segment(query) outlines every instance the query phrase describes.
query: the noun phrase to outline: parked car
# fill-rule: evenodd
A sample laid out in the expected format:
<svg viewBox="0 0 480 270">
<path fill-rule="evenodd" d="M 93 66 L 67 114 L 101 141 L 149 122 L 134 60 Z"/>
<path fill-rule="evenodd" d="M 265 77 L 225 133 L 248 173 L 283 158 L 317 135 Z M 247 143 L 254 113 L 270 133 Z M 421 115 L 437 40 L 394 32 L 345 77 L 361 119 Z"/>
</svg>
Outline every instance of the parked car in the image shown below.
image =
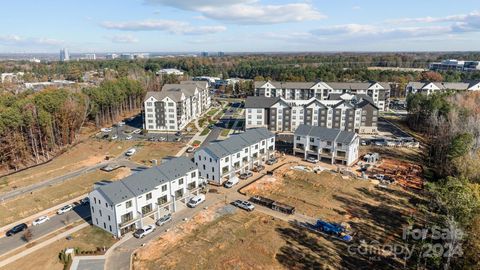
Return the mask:
<svg viewBox="0 0 480 270">
<path fill-rule="evenodd" d="M 28 228 L 27 224 L 23 223 L 15 226 L 11 229 L 6 232 L 6 236 L 8 237 L 14 235 L 27 229 Z"/>
<path fill-rule="evenodd" d="M 316 159 L 312 157 L 308 157 L 306 160 L 307 162 L 314 163 L 318 163 L 318 159 Z"/>
<path fill-rule="evenodd" d="M 73 209 L 73 205 L 67 205 L 63 207 L 58 210 L 57 213 L 59 215 L 63 214 L 72 210 Z"/>
<path fill-rule="evenodd" d="M 249 202 L 247 201 L 239 200 L 237 200 L 233 202 L 233 205 L 242 209 L 249 211 L 253 211 L 255 208 L 255 206 Z"/>
<path fill-rule="evenodd" d="M 178 137 L 173 140 L 177 142 L 181 141 L 181 137 Z"/>
<path fill-rule="evenodd" d="M 131 140 L 133 138 L 132 135 L 128 135 L 124 138 L 127 140 Z"/>
<path fill-rule="evenodd" d="M 112 131 L 112 129 L 110 128 L 101 128 L 101 132 L 103 132 L 108 133 Z"/>
<path fill-rule="evenodd" d="M 210 129 L 212 129 L 216 126 L 213 124 L 209 124 L 208 127 Z"/>
<path fill-rule="evenodd" d="M 278 162 L 277 158 L 272 158 L 266 161 L 267 166 L 268 165 L 272 165 Z"/>
<path fill-rule="evenodd" d="M 257 166 L 253 168 L 254 173 L 255 172 L 259 172 L 265 169 L 266 168 L 262 165 L 257 165 Z"/>
<path fill-rule="evenodd" d="M 156 224 L 157 226 L 161 226 L 172 220 L 172 216 L 171 213 L 169 213 L 165 215 L 157 220 Z"/>
<path fill-rule="evenodd" d="M 136 129 L 131 132 L 134 134 L 139 134 L 143 131 L 140 129 Z"/>
<path fill-rule="evenodd" d="M 195 196 L 191 198 L 187 204 L 188 207 L 194 208 L 201 203 L 205 201 L 205 195 L 201 194 L 196 196 Z"/>
<path fill-rule="evenodd" d="M 136 230 L 133 235 L 134 237 L 138 238 L 142 238 L 151 233 L 155 230 L 155 225 L 151 224 L 152 225 L 145 226 L 144 228 Z"/>
<path fill-rule="evenodd" d="M 118 136 L 117 135 L 113 135 L 112 134 L 111 139 L 114 140 L 118 139 Z"/>
<path fill-rule="evenodd" d="M 32 225 L 35 226 L 39 225 L 49 220 L 49 217 L 47 216 L 42 216 L 38 218 L 32 222 Z"/>
<path fill-rule="evenodd" d="M 132 156 L 136 153 L 136 149 L 134 148 L 132 148 L 128 150 L 127 151 L 125 154 L 127 156 Z"/>
<path fill-rule="evenodd" d="M 225 181 L 224 187 L 228 188 L 232 188 L 234 185 L 238 184 L 239 180 L 237 177 L 234 177 L 230 179 L 226 182 Z"/>
<path fill-rule="evenodd" d="M 247 171 L 245 172 L 241 174 L 240 174 L 239 178 L 242 179 L 246 179 L 253 176 L 253 173 L 251 171 Z"/>
<path fill-rule="evenodd" d="M 166 141 L 166 138 L 164 137 L 160 137 L 159 136 L 158 141 Z"/>
<path fill-rule="evenodd" d="M 86 197 L 82 199 L 81 198 L 80 203 L 83 205 L 91 203 L 90 202 L 88 197 Z"/>
<path fill-rule="evenodd" d="M 178 130 L 175 134 L 175 136 L 182 136 L 182 133 L 179 131 Z"/>
<path fill-rule="evenodd" d="M 120 122 L 118 122 L 117 125 L 118 126 L 120 127 L 125 126 L 126 123 L 122 121 Z"/>
<path fill-rule="evenodd" d="M 195 148 L 193 147 L 188 147 L 186 151 L 188 153 L 193 153 L 195 150 Z"/>
<path fill-rule="evenodd" d="M 106 172 L 110 172 L 122 167 L 125 167 L 123 166 L 118 164 L 114 164 L 112 165 L 108 165 L 101 168 L 99 169 Z"/>
</svg>

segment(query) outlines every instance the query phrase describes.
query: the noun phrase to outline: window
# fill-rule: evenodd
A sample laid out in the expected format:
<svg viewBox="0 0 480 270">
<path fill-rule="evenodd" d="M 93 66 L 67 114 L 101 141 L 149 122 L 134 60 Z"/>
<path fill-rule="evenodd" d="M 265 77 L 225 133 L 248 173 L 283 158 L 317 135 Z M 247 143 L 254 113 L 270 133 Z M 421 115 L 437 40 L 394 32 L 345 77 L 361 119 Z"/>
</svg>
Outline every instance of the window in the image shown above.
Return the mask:
<svg viewBox="0 0 480 270">
<path fill-rule="evenodd" d="M 152 102 L 147 102 L 147 106 L 152 106 Z"/>
<path fill-rule="evenodd" d="M 166 184 L 161 187 L 161 191 L 163 192 L 167 191 L 167 185 Z"/>
<path fill-rule="evenodd" d="M 91 207 L 92 213 L 94 213 L 94 207 L 93 206 Z"/>
<path fill-rule="evenodd" d="M 195 178 L 196 176 L 196 172 L 192 172 L 191 174 L 191 178 Z"/>
<path fill-rule="evenodd" d="M 182 179 L 181 177 L 179 180 L 179 185 L 183 185 L 184 181 L 183 177 Z"/>
<path fill-rule="evenodd" d="M 310 138 L 310 142 L 314 142 L 316 140 L 314 138 Z"/>
<path fill-rule="evenodd" d="M 94 202 L 96 205 L 97 201 L 96 198 L 94 196 Z"/>
<path fill-rule="evenodd" d="M 105 203 L 105 207 L 108 208 L 108 203 Z"/>
<path fill-rule="evenodd" d="M 342 143 L 337 143 L 338 148 L 339 147 L 342 147 Z"/>
<path fill-rule="evenodd" d="M 102 212 L 100 208 L 99 213 L 99 215 L 102 216 Z"/>
<path fill-rule="evenodd" d="M 163 196 L 158 198 L 157 201 L 158 205 L 161 205 L 167 203 L 168 197 L 167 199 L 167 195 L 165 195 Z"/>
<path fill-rule="evenodd" d="M 228 162 L 229 160 L 229 158 L 227 156 L 225 159 L 225 162 Z"/>
<path fill-rule="evenodd" d="M 132 201 L 127 201 L 126 204 L 126 208 L 128 208 L 132 207 Z"/>
<path fill-rule="evenodd" d="M 237 158 L 240 158 L 240 153 L 237 153 Z"/>
<path fill-rule="evenodd" d="M 112 220 L 111 219 L 110 215 L 108 215 L 108 221 Z"/>
<path fill-rule="evenodd" d="M 112 232 L 112 228 L 110 224 L 109 227 L 110 232 Z"/>
<path fill-rule="evenodd" d="M 152 204 L 148 204 L 148 205 L 143 206 L 141 210 L 142 214 L 146 214 L 152 211 Z"/>
<path fill-rule="evenodd" d="M 296 140 L 300 141 L 298 140 L 301 140 L 301 137 L 299 136 L 297 136 L 296 139 Z"/>
<path fill-rule="evenodd" d="M 327 145 L 330 146 L 332 145 L 332 142 L 328 141 L 327 140 Z"/>
<path fill-rule="evenodd" d="M 106 229 L 106 223 L 104 221 L 103 226 L 104 224 L 104 229 Z"/>
<path fill-rule="evenodd" d="M 228 172 L 229 168 L 230 167 L 226 166 L 222 168 L 222 174 L 224 174 Z"/>
<path fill-rule="evenodd" d="M 244 153 L 248 153 L 248 148 L 245 148 L 244 151 Z"/>
<path fill-rule="evenodd" d="M 152 198 L 152 194 L 151 193 L 147 193 L 146 196 L 146 200 L 150 200 Z"/>
</svg>

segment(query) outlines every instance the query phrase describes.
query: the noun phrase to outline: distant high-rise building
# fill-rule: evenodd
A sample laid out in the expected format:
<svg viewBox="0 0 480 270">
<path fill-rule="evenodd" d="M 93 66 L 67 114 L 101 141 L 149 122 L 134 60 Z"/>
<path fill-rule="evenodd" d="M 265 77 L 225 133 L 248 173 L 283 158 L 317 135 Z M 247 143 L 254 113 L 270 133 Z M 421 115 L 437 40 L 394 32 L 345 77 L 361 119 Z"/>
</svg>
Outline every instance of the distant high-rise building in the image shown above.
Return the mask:
<svg viewBox="0 0 480 270">
<path fill-rule="evenodd" d="M 203 57 L 208 57 L 209 55 L 209 53 L 207 52 L 202 52 L 201 55 Z"/>
<path fill-rule="evenodd" d="M 120 56 L 118 54 L 112 53 L 111 54 L 107 54 L 106 57 L 106 59 L 112 59 L 112 60 L 117 58 Z"/>
<path fill-rule="evenodd" d="M 63 61 L 68 61 L 70 60 L 70 56 L 68 50 L 66 48 L 62 48 L 64 49 L 60 50 L 60 61 L 65 62 Z"/>
<path fill-rule="evenodd" d="M 85 59 L 90 60 L 96 60 L 96 54 L 92 53 L 93 54 L 85 54 Z"/>
<path fill-rule="evenodd" d="M 225 55 L 225 53 L 223 52 L 218 52 L 217 55 L 219 57 L 224 57 Z"/>
</svg>

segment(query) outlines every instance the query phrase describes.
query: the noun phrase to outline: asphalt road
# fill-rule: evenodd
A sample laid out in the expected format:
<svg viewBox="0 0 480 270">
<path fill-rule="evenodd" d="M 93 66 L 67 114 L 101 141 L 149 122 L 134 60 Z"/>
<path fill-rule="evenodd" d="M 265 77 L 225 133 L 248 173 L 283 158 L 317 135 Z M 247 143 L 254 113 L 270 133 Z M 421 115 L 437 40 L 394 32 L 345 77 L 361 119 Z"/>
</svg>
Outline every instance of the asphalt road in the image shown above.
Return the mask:
<svg viewBox="0 0 480 270">
<path fill-rule="evenodd" d="M 32 224 L 27 224 L 32 234 L 32 241 L 50 233 L 66 226 L 66 225 L 82 219 L 87 220 L 90 216 L 89 205 L 82 205 L 78 204 L 80 205 L 75 206 L 73 210 L 64 214 L 51 216 L 50 219 L 42 224 L 35 226 L 30 225 Z M 4 237 L 0 238 L 0 255 L 7 253 L 9 251 L 19 247 L 27 243 L 22 239 L 23 233 L 21 232 L 9 237 Z"/>
</svg>

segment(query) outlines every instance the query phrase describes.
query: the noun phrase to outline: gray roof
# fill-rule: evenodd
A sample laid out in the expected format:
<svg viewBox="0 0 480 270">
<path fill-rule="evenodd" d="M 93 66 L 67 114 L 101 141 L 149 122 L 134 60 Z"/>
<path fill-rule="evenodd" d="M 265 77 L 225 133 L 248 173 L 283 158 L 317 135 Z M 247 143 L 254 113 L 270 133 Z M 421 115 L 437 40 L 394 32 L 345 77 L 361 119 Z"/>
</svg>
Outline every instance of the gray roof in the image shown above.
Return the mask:
<svg viewBox="0 0 480 270">
<path fill-rule="evenodd" d="M 372 81 L 368 82 L 324 82 L 333 89 L 342 89 L 359 90 L 363 90 L 367 89 L 373 85 L 377 83 L 381 85 L 385 89 L 391 89 L 390 84 L 386 82 L 379 82 Z M 310 89 L 319 82 L 290 82 L 268 81 L 257 81 L 253 84 L 255 88 L 259 88 L 268 82 L 272 84 L 275 88 L 282 89 Z"/>
<path fill-rule="evenodd" d="M 407 86 L 407 87 L 411 87 L 415 89 L 422 89 L 431 83 L 432 83 L 440 89 L 443 90 L 467 90 L 472 87 L 480 83 L 480 81 L 459 82 L 436 82 L 424 81 L 422 82 L 409 82 Z"/>
<path fill-rule="evenodd" d="M 154 167 L 145 170 L 129 176 L 119 181 L 113 182 L 109 184 L 97 187 L 96 190 L 101 193 L 106 200 L 112 205 L 115 205 L 122 202 L 150 191 L 162 184 L 172 181 L 181 177 L 197 168 L 193 162 L 186 157 L 179 157 L 164 161 L 161 165 Z"/>
<path fill-rule="evenodd" d="M 242 133 L 233 135 L 227 139 L 219 142 L 215 142 L 211 143 L 207 146 L 201 148 L 214 157 L 218 159 L 238 152 L 244 148 L 252 145 L 257 143 L 261 141 L 276 136 L 265 128 L 253 128 L 249 129 Z"/>
<path fill-rule="evenodd" d="M 357 136 L 356 133 L 342 130 L 338 129 L 333 129 L 324 127 L 316 126 L 312 126 L 303 124 L 299 125 L 295 132 L 295 135 L 304 136 L 311 136 L 320 138 L 322 140 L 340 143 L 348 144 Z"/>
<path fill-rule="evenodd" d="M 279 101 L 282 100 L 278 97 L 274 97 L 256 96 L 248 96 L 246 99 L 245 104 L 245 108 L 268 108 L 275 104 Z"/>
<path fill-rule="evenodd" d="M 179 84 L 166 84 L 163 86 L 161 91 L 147 92 L 146 96 L 144 100 L 145 100 L 152 96 L 158 100 L 163 100 L 166 96 L 170 98 L 176 102 L 182 101 L 182 93 L 185 97 L 189 97 L 194 95 L 196 91 L 201 91 L 206 90 L 205 86 L 202 82 L 198 81 L 184 81 Z"/>
</svg>

